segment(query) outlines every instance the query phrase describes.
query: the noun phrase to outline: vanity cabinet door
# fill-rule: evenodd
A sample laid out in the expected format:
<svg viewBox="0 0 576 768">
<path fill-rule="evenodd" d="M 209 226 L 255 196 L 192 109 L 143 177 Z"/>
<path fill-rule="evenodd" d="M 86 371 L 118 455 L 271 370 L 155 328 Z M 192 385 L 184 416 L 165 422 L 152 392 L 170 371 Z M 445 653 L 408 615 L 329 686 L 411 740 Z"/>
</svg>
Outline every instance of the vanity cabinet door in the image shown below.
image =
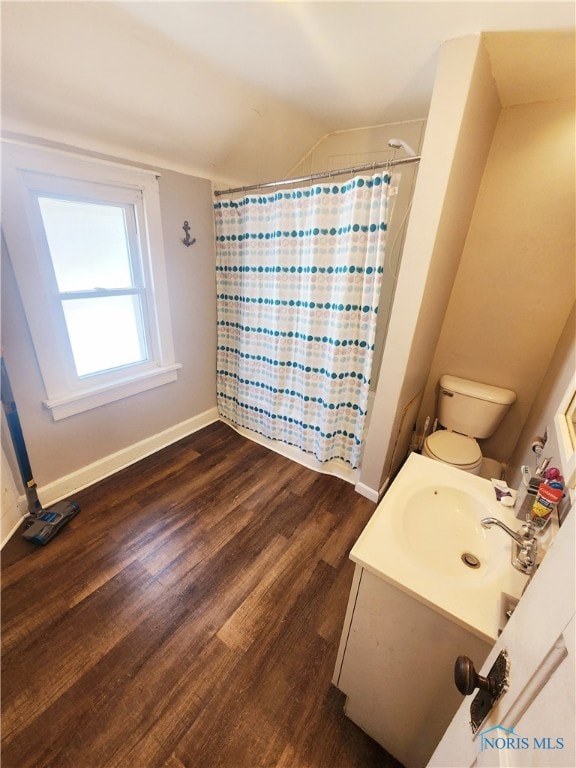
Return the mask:
<svg viewBox="0 0 576 768">
<path fill-rule="evenodd" d="M 470 705 L 474 695 L 466 697 L 430 760 L 429 768 L 446 768 L 474 766 L 485 768 L 496 766 L 563 768 L 576 765 L 575 740 L 575 656 L 576 652 L 574 594 L 574 522 L 575 512 L 573 508 L 493 650 L 480 671 L 480 675 L 486 676 L 499 652 L 505 648 L 509 658 L 509 687 L 474 735 L 470 727 Z"/>
<path fill-rule="evenodd" d="M 451 679 L 454 661 L 460 647 L 466 654 L 483 661 L 491 649 L 490 645 L 423 603 L 357 565 L 350 601 L 351 611 L 347 616 L 341 646 L 343 653 L 333 681 L 347 696 L 345 714 L 407 768 L 423 768 L 457 709 L 461 698 Z"/>
</svg>

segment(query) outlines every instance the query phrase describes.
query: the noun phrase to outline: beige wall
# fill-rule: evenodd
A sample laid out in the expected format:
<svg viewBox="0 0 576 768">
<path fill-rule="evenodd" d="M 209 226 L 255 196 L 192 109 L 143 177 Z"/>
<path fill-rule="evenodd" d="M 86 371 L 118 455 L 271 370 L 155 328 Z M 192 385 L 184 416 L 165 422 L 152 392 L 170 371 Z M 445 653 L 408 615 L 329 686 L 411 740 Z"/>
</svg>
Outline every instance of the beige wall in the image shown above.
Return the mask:
<svg viewBox="0 0 576 768">
<path fill-rule="evenodd" d="M 397 288 L 367 437 L 358 490 L 370 496 L 384 487 L 393 469 L 392 460 L 396 449 L 395 462 L 403 453 L 396 444 L 403 411 L 424 389 L 462 251 L 498 115 L 499 103 L 487 55 L 479 37 L 473 36 L 448 42 L 442 47 L 425 137 Z M 409 434 L 403 433 L 402 440 L 409 440 Z"/>
<path fill-rule="evenodd" d="M 197 417 L 215 408 L 216 330 L 214 241 L 211 184 L 207 181 L 169 171 L 160 171 L 160 192 L 167 273 L 176 359 L 182 366 L 176 382 L 55 422 L 50 413 L 42 408 L 41 401 L 46 398 L 9 258 L 4 247 L 2 262 L 2 345 L 34 474 L 43 504 L 42 488 L 95 463 Z M 184 220 L 189 220 L 196 243 L 187 249 L 182 243 Z"/>
<path fill-rule="evenodd" d="M 0 476 L 1 480 L 0 499 L 0 543 L 2 546 L 12 532 L 21 521 L 22 516 L 26 511 L 26 504 L 20 502 L 20 497 L 24 497 L 24 491 L 22 485 L 18 487 L 13 474 L 13 470 L 3 446 L 2 445 L 1 455 Z M 2 418 L 4 421 L 4 413 L 2 413 Z M 3 423 L 2 428 L 7 429 Z"/>
<path fill-rule="evenodd" d="M 501 111 L 462 256 L 434 357 L 422 407 L 421 418 L 435 412 L 438 379 L 444 372 L 512 389 L 517 392 L 518 399 L 493 437 L 482 442 L 483 454 L 505 462 L 509 458 L 547 371 L 556 345 L 574 301 L 575 279 L 574 241 L 574 103 L 569 99 L 507 107 Z"/>
<path fill-rule="evenodd" d="M 420 392 L 424 395 L 418 421 L 421 429 L 426 415 L 434 416 L 437 379 L 444 371 L 516 389 L 520 397 L 494 437 L 482 446 L 485 455 L 506 460 L 510 455 L 550 365 L 552 355 L 574 299 L 574 101 L 541 101 L 502 109 L 491 62 L 482 39 L 471 37 L 447 42 L 442 47 L 397 291 L 358 486 L 359 492 L 382 490 L 407 449 L 410 427 L 401 434 L 402 412 Z"/>
<path fill-rule="evenodd" d="M 534 436 L 549 433 L 543 456 L 550 458 L 550 466 L 559 467 L 564 473 L 566 482 L 575 488 L 575 478 L 569 476 L 569 448 L 560 445 L 557 428 L 555 425 L 556 417 L 560 410 L 560 405 L 572 395 L 576 389 L 576 304 L 572 309 L 557 345 L 553 352 L 551 363 L 522 430 L 509 462 L 507 477 L 509 485 L 516 488 L 521 481 L 520 466 L 526 463 L 533 471 L 538 460 L 536 455 L 531 449 Z"/>
</svg>

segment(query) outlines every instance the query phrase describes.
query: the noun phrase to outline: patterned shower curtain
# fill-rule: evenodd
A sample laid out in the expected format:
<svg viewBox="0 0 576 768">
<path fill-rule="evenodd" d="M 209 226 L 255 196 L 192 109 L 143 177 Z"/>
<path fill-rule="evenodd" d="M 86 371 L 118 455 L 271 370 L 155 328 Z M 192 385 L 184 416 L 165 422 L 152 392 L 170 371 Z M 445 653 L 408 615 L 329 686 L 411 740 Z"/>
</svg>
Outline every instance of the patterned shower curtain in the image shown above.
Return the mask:
<svg viewBox="0 0 576 768">
<path fill-rule="evenodd" d="M 323 462 L 339 457 L 355 468 L 359 465 L 363 427 L 367 406 L 379 294 L 383 268 L 390 175 L 359 176 L 346 182 L 246 196 L 236 199 L 220 197 L 215 204 L 217 256 L 217 319 L 218 325 L 217 398 L 219 413 L 224 419 L 265 436 L 300 448 Z"/>
</svg>

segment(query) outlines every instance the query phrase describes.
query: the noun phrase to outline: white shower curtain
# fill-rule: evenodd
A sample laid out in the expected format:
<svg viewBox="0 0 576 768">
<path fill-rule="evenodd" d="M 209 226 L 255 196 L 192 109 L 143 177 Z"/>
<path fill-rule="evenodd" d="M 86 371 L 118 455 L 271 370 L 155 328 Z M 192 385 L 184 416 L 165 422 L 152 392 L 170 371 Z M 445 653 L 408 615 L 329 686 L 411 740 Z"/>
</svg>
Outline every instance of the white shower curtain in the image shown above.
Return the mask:
<svg viewBox="0 0 576 768">
<path fill-rule="evenodd" d="M 322 462 L 338 458 L 358 467 L 366 411 L 387 225 L 389 173 L 372 176 L 361 176 L 339 184 L 332 183 L 266 194 L 247 195 L 239 199 L 219 198 L 215 203 L 217 261 L 218 329 L 217 398 L 220 415 L 234 424 L 307 451 Z"/>
</svg>

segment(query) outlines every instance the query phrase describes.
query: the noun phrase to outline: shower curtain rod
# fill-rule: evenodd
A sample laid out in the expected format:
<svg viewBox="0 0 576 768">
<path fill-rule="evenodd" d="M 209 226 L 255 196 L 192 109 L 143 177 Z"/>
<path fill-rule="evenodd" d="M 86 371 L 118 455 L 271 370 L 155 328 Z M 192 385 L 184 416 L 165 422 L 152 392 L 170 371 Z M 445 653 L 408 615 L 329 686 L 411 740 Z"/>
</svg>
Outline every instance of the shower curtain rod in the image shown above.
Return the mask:
<svg viewBox="0 0 576 768">
<path fill-rule="evenodd" d="M 407 164 L 420 161 L 420 156 L 414 156 L 395 160 L 391 160 L 372 163 L 365 165 L 330 171 L 289 179 L 227 189 L 214 191 L 215 196 L 234 193 L 298 183 L 313 181 L 318 179 L 329 178 L 342 175 L 374 170 L 381 168 Z"/>
</svg>

